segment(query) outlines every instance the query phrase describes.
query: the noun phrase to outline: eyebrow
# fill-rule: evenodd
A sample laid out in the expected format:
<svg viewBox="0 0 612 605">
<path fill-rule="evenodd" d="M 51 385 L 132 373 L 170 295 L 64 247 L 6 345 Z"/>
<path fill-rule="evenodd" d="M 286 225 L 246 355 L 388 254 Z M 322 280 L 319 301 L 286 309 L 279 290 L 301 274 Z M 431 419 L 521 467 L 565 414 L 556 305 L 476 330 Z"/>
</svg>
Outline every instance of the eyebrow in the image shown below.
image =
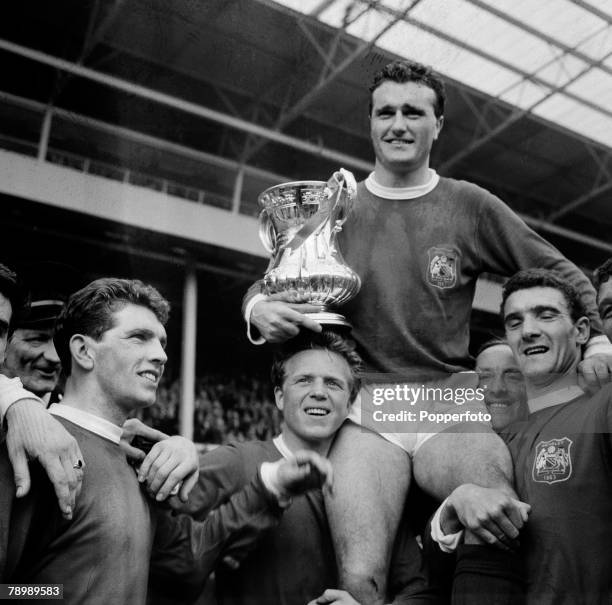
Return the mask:
<svg viewBox="0 0 612 605">
<path fill-rule="evenodd" d="M 345 384 L 349 384 L 344 378 L 340 378 L 332 375 L 322 375 L 323 380 L 332 380 L 344 383 Z M 302 378 L 314 378 L 316 374 L 310 373 L 302 372 L 294 375 L 293 379 Z"/>
<path fill-rule="evenodd" d="M 532 309 L 536 314 L 540 314 L 544 312 L 552 312 L 562 314 L 563 310 L 557 307 L 548 305 L 538 305 L 532 308 Z"/>
<path fill-rule="evenodd" d="M 147 328 L 135 328 L 127 332 L 127 338 L 139 334 L 143 334 L 150 338 L 154 338 L 158 336 L 154 331 Z M 160 337 L 160 341 L 165 348 L 167 341 L 167 335 L 162 336 L 164 337 Z"/>
<path fill-rule="evenodd" d="M 426 111 L 422 108 L 414 106 L 410 104 L 402 104 L 400 107 L 403 112 L 416 113 L 421 115 L 425 115 Z M 375 113 L 381 113 L 385 111 L 389 111 L 392 110 L 396 112 L 397 106 L 388 103 L 379 108 L 375 108 Z"/>
<path fill-rule="evenodd" d="M 551 312 L 561 314 L 565 311 L 554 306 L 546 305 L 538 305 L 528 308 L 525 312 L 532 312 L 538 315 L 545 312 Z M 505 322 L 511 319 L 520 318 L 524 312 L 512 312 L 505 316 L 503 321 Z"/>
</svg>

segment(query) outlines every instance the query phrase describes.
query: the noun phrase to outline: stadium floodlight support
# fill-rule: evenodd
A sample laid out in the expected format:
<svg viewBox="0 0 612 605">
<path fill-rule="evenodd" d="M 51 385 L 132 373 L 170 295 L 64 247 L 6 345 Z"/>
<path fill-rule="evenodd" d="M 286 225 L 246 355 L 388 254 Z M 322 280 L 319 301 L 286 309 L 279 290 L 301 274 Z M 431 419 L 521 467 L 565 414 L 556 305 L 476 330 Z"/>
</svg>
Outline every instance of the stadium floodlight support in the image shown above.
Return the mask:
<svg viewBox="0 0 612 605">
<path fill-rule="evenodd" d="M 179 412 L 179 431 L 181 435 L 193 441 L 194 424 L 195 392 L 196 346 L 198 292 L 196 271 L 193 263 L 188 262 L 186 267 L 183 297 L 182 340 L 181 371 L 181 394 Z"/>
</svg>

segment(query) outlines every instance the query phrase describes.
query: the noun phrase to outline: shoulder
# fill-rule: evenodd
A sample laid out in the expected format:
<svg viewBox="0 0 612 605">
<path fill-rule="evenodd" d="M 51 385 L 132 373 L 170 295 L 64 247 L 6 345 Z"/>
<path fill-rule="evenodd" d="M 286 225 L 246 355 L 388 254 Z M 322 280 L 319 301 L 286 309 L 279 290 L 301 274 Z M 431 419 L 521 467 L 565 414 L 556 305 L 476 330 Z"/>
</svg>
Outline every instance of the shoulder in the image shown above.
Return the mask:
<svg viewBox="0 0 612 605">
<path fill-rule="evenodd" d="M 612 414 L 612 384 L 606 384 L 596 392 L 589 396 L 587 394 L 587 400 L 582 404 L 591 408 L 598 407 L 610 411 Z"/>
<path fill-rule="evenodd" d="M 444 177 L 440 177 L 438 187 L 439 191 L 445 193 L 446 195 L 450 194 L 459 199 L 465 199 L 473 202 L 490 203 L 503 203 L 501 200 L 489 191 L 472 182 Z"/>
</svg>

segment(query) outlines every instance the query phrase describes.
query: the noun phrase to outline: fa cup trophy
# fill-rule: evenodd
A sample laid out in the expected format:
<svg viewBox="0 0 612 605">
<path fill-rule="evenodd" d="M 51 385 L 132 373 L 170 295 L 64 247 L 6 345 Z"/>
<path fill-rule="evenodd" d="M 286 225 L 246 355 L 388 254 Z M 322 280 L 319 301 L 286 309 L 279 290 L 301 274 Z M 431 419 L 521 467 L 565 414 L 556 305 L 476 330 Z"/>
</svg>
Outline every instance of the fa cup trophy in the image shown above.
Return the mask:
<svg viewBox="0 0 612 605">
<path fill-rule="evenodd" d="M 337 235 L 346 220 L 354 202 L 356 193 L 356 183 L 353 174 L 342 169 L 333 174 L 327 183 L 320 181 L 297 181 L 274 186 L 261 193 L 258 199 L 261 208 L 259 234 L 265 248 L 271 255 L 271 261 L 265 274 L 263 292 L 269 295 L 280 293 L 297 294 L 300 301 L 322 306 L 320 312 L 307 314 L 313 319 L 323 324 L 350 326 L 344 317 L 332 309 L 354 297 L 360 289 L 361 283 L 359 276 L 346 264 L 337 246 Z"/>
</svg>

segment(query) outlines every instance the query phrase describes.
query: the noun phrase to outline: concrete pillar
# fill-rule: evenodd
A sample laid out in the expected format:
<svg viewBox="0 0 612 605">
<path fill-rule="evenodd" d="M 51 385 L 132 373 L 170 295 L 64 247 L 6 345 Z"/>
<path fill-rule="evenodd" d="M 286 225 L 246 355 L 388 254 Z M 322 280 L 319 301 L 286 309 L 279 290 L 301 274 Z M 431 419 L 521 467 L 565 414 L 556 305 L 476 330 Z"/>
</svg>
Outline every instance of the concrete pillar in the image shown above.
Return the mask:
<svg viewBox="0 0 612 605">
<path fill-rule="evenodd" d="M 181 397 L 179 413 L 179 431 L 182 436 L 193 440 L 194 426 L 194 416 L 196 353 L 197 307 L 197 278 L 195 269 L 192 264 L 186 267 L 183 301 L 182 344 L 181 367 Z"/>
<path fill-rule="evenodd" d="M 45 112 L 43 120 L 40 138 L 39 142 L 38 155 L 38 159 L 43 162 L 46 159 L 50 134 L 51 124 L 53 112 L 51 108 L 48 108 Z"/>
<path fill-rule="evenodd" d="M 234 186 L 232 201 L 232 212 L 237 214 L 239 211 L 241 202 L 243 186 L 244 174 L 245 170 L 243 165 L 241 165 L 236 175 Z"/>
</svg>

